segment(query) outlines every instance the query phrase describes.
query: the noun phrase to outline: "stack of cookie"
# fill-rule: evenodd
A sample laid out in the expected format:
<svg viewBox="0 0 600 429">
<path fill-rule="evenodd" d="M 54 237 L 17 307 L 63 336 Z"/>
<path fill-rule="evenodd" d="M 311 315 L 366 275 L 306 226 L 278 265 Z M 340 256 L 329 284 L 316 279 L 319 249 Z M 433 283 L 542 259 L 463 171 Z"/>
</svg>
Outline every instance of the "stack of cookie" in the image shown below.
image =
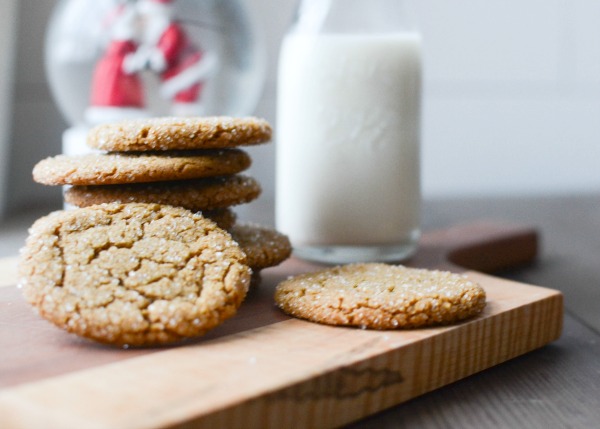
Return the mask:
<svg viewBox="0 0 600 429">
<path fill-rule="evenodd" d="M 236 216 L 231 207 L 257 199 L 261 191 L 259 183 L 251 177 L 239 174 L 251 166 L 251 157 L 238 147 L 270 142 L 272 131 L 267 121 L 256 118 L 211 117 L 207 118 L 156 118 L 101 125 L 89 131 L 87 144 L 98 152 L 78 157 L 62 155 L 43 160 L 34 167 L 33 176 L 36 182 L 48 185 L 69 185 L 64 195 L 65 202 L 76 207 L 85 207 L 105 203 L 152 203 L 179 207 L 198 212 L 229 232 L 247 254 L 248 264 L 255 274 L 264 268 L 278 264 L 290 255 L 291 249 L 288 238 L 268 228 L 236 223 Z"/>
</svg>

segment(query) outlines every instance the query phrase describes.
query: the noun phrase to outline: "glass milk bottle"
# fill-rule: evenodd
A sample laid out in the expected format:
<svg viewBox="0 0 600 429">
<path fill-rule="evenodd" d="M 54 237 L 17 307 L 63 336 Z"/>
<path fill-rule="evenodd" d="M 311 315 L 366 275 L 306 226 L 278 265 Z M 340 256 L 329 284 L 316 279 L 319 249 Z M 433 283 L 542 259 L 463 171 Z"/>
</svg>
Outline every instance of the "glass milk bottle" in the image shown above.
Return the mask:
<svg viewBox="0 0 600 429">
<path fill-rule="evenodd" d="M 297 257 L 328 263 L 380 261 L 401 261 L 414 253 L 419 236 L 420 218 L 420 115 L 421 93 L 421 37 L 407 20 L 402 0 L 302 0 L 295 23 L 283 41 L 279 65 L 276 162 L 276 228 L 290 236 Z"/>
</svg>

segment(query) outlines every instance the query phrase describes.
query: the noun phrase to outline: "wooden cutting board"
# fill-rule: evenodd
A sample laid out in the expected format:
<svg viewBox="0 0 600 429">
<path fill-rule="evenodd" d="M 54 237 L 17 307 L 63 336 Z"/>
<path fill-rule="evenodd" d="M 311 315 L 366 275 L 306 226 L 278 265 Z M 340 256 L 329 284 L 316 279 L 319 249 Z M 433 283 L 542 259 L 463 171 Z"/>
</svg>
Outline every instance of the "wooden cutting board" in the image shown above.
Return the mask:
<svg viewBox="0 0 600 429">
<path fill-rule="evenodd" d="M 464 272 L 487 290 L 488 304 L 482 315 L 454 326 L 406 331 L 375 331 L 319 325 L 286 317 L 273 305 L 274 286 L 289 275 L 322 268 L 293 258 L 277 268 L 264 271 L 261 287 L 252 290 L 237 316 L 205 337 L 178 347 L 143 350 L 120 350 L 97 345 L 64 332 L 37 317 L 24 302 L 16 285 L 15 259 L 0 260 L 0 428 L 113 428 L 330 427 L 345 424 L 428 392 L 542 346 L 560 337 L 563 315 L 563 296 L 557 291 L 496 278 L 482 273 L 500 270 L 531 262 L 537 253 L 537 233 L 532 229 L 485 223 L 425 233 L 418 253 L 407 265 Z"/>
</svg>

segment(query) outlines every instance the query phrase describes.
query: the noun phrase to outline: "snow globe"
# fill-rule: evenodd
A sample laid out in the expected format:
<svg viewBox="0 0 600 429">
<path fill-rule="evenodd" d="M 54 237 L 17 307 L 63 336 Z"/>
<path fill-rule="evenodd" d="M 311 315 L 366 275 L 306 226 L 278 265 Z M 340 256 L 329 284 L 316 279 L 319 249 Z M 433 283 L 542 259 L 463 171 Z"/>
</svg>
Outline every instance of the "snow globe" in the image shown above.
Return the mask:
<svg viewBox="0 0 600 429">
<path fill-rule="evenodd" d="M 262 39 L 244 4 L 238 0 L 62 0 L 57 4 L 48 26 L 45 49 L 46 71 L 53 96 L 65 118 L 72 126 L 63 135 L 63 152 L 72 155 L 88 152 L 85 143 L 85 136 L 92 125 L 132 118 L 160 116 L 250 115 L 255 108 L 262 91 L 265 71 L 265 60 Z"/>
</svg>

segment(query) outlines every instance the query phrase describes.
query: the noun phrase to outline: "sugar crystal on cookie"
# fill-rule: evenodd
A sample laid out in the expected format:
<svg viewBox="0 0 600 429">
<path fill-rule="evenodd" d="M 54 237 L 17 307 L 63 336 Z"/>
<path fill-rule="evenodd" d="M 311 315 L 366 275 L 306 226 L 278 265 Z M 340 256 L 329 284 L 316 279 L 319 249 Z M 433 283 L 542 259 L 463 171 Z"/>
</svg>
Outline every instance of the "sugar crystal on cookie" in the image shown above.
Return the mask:
<svg viewBox="0 0 600 429">
<path fill-rule="evenodd" d="M 276 291 L 276 300 L 281 309 L 292 315 L 314 321 L 337 325 L 366 326 L 377 329 L 411 328 L 452 323 L 480 313 L 485 305 L 485 293 L 481 287 L 463 276 L 447 272 L 408 268 L 383 264 L 351 264 L 293 277 L 279 284 Z"/>
<path fill-rule="evenodd" d="M 204 333 L 234 314 L 246 294 L 251 271 L 243 263 L 244 255 L 227 234 L 205 219 L 186 210 L 156 205 L 126 205 L 112 204 L 52 214 L 35 223 L 26 246 L 21 264 L 21 276 L 26 279 L 24 293 L 29 302 L 40 310 L 40 314 L 57 325 L 77 334 L 99 341 L 116 344 L 145 345 L 168 343 Z M 225 253 L 216 259 L 213 255 L 212 246 L 222 247 Z M 49 240 L 55 244 L 40 250 L 38 243 Z M 166 218 L 172 220 L 169 228 L 158 228 Z M 199 325 L 191 322 L 197 319 L 202 321 Z M 144 230 L 139 231 L 140 220 Z"/>
</svg>

